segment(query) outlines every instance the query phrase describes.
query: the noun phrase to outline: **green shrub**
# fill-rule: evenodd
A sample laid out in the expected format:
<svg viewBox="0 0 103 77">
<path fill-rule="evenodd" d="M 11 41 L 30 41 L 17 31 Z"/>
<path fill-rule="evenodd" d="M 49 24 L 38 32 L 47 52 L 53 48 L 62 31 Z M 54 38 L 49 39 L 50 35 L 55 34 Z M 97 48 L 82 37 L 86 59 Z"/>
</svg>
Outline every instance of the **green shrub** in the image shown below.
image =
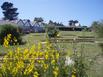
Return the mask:
<svg viewBox="0 0 103 77">
<path fill-rule="evenodd" d="M 96 21 L 92 23 L 92 27 L 94 32 L 97 34 L 98 38 L 102 38 L 103 40 L 103 20 L 99 21 Z M 100 46 L 102 50 L 102 55 L 103 53 L 103 43 L 99 43 L 99 47 Z"/>
<path fill-rule="evenodd" d="M 65 56 L 62 55 L 62 51 L 60 50 L 58 51 L 55 47 L 54 49 L 54 45 L 48 41 L 46 41 L 46 43 L 42 45 L 42 43 L 41 42 L 37 44 L 35 44 L 31 46 L 30 45 L 30 49 L 28 48 L 23 48 L 25 49 L 19 48 L 20 47 L 11 50 L 3 57 L 2 62 L 0 68 L 0 77 L 68 77 L 69 72 L 70 70 L 70 66 L 65 63 Z"/>
<path fill-rule="evenodd" d="M 19 32 L 18 31 L 18 27 L 14 26 L 15 25 L 6 24 L 5 25 L 1 25 L 0 38 L 0 44 L 2 45 L 4 41 L 4 38 L 9 34 L 11 34 L 12 35 L 10 40 L 12 40 L 8 43 L 11 45 L 16 44 L 22 44 L 22 39 Z M 15 40 L 16 40 L 16 41 L 15 42 Z"/>
<path fill-rule="evenodd" d="M 57 37 L 57 36 L 59 32 L 55 26 L 51 25 L 47 27 L 47 34 L 49 38 L 53 37 Z"/>
<path fill-rule="evenodd" d="M 92 28 L 95 33 L 96 33 L 98 37 L 103 38 L 103 21 L 94 21 L 92 24 Z"/>
</svg>

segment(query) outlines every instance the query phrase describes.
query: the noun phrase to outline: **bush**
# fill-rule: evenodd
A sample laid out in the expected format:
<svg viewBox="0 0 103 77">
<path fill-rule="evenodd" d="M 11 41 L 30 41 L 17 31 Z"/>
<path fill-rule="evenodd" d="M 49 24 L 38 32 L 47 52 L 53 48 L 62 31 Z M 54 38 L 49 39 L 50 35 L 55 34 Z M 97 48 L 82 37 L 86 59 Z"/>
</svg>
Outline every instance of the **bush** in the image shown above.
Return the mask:
<svg viewBox="0 0 103 77">
<path fill-rule="evenodd" d="M 56 27 L 51 25 L 52 26 L 47 27 L 47 34 L 49 38 L 53 37 L 57 37 L 57 36 L 59 32 Z"/>
<path fill-rule="evenodd" d="M 103 40 L 103 20 L 101 21 L 96 21 L 92 23 L 92 28 L 95 33 L 96 33 L 98 38 L 102 38 Z M 102 55 L 103 53 L 103 43 L 99 43 L 99 47 L 100 46 L 102 50 Z"/>
<path fill-rule="evenodd" d="M 14 50 L 12 50 L 9 52 L 3 57 L 3 61 L 2 65 L 0 69 L 0 77 L 68 77 L 68 73 L 69 67 L 68 68 L 66 64 L 65 66 L 65 57 L 66 56 L 62 57 L 61 51 L 56 50 L 51 43 L 47 42 L 45 43 L 47 44 L 42 45 L 41 43 L 31 46 L 29 50 L 29 48 L 24 49 L 18 48 Z"/>
<path fill-rule="evenodd" d="M 15 25 L 6 24 L 5 25 L 1 25 L 2 27 L 1 26 L 0 37 L 0 44 L 2 45 L 4 42 L 4 38 L 7 37 L 8 34 L 11 34 L 11 36 L 9 44 L 12 45 L 15 43 L 16 44 L 22 44 L 22 39 L 19 32 L 18 31 L 18 27 L 14 26 Z"/>
<path fill-rule="evenodd" d="M 96 21 L 92 23 L 92 28 L 95 33 L 96 33 L 98 37 L 103 38 L 103 21 Z"/>
</svg>

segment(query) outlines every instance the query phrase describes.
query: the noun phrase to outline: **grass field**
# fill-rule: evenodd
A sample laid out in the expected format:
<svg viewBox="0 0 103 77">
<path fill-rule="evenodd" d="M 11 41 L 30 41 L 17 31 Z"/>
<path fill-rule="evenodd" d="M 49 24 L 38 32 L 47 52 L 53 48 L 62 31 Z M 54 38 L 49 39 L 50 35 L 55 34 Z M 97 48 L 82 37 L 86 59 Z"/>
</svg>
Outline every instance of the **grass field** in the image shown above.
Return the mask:
<svg viewBox="0 0 103 77">
<path fill-rule="evenodd" d="M 65 43 L 61 42 L 62 43 L 56 43 L 57 46 L 62 50 L 62 49 L 66 51 L 67 52 L 67 56 L 71 53 L 73 52 L 73 47 L 74 45 L 77 51 L 78 52 L 83 51 L 83 52 L 88 60 L 89 60 L 93 58 L 97 55 L 102 52 L 101 49 L 98 45 L 99 44 L 88 42 L 82 42 L 74 44 L 72 43 L 67 43 L 69 42 Z M 0 47 L 0 53 L 1 53 L 3 52 L 11 49 L 15 49 L 17 47 L 24 48 L 28 48 L 34 44 L 40 42 L 40 41 L 44 41 L 46 38 L 45 36 L 47 35 L 44 33 L 32 33 L 30 34 L 25 35 L 22 37 L 25 42 L 26 40 L 26 44 L 25 45 L 15 46 L 11 46 L 8 48 L 7 49 L 1 46 Z M 99 56 L 95 61 L 95 62 L 92 66 L 91 64 L 91 68 L 92 69 L 88 70 L 89 77 L 103 77 L 103 73 L 102 75 L 103 69 L 103 61 L 102 59 L 103 57 Z M 80 36 L 94 36 L 96 35 L 92 32 L 77 32 L 67 31 L 64 31 L 60 32 L 61 39 L 62 38 L 74 38 Z"/>
</svg>

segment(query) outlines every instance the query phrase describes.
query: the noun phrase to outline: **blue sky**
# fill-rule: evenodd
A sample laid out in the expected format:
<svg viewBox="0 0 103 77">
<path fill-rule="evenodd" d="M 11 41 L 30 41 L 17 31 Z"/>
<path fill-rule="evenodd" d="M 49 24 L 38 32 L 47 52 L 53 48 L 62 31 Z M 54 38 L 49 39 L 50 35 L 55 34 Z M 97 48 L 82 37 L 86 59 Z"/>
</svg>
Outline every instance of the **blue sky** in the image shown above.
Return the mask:
<svg viewBox="0 0 103 77">
<path fill-rule="evenodd" d="M 33 21 L 34 17 L 40 17 L 44 18 L 45 22 L 48 22 L 50 19 L 54 21 L 61 22 L 66 25 L 68 25 L 68 21 L 72 19 L 74 20 L 78 20 L 82 25 L 85 25 L 90 26 L 92 22 L 96 20 L 100 20 L 103 19 L 103 0 L 0 0 L 0 6 L 1 6 L 3 2 L 8 1 L 13 3 L 15 8 L 16 7 L 18 8 L 19 16 L 17 16 L 21 19 L 29 19 Z M 4 17 L 3 16 L 1 8 L 0 9 L 0 18 Z"/>
</svg>

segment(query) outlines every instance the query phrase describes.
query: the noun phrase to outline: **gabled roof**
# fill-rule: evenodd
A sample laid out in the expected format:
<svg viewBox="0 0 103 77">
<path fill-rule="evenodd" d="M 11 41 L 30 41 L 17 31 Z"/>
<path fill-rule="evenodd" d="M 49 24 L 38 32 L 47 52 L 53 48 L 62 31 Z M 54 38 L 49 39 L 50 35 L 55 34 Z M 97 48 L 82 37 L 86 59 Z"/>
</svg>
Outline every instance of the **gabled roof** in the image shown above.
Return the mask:
<svg viewBox="0 0 103 77">
<path fill-rule="evenodd" d="M 23 20 L 20 19 L 17 23 L 19 26 L 24 26 L 24 24 Z"/>
<path fill-rule="evenodd" d="M 25 26 L 32 26 L 30 22 L 26 21 L 24 25 Z"/>
<path fill-rule="evenodd" d="M 43 27 L 43 24 L 35 23 L 32 25 L 38 27 Z"/>
</svg>

